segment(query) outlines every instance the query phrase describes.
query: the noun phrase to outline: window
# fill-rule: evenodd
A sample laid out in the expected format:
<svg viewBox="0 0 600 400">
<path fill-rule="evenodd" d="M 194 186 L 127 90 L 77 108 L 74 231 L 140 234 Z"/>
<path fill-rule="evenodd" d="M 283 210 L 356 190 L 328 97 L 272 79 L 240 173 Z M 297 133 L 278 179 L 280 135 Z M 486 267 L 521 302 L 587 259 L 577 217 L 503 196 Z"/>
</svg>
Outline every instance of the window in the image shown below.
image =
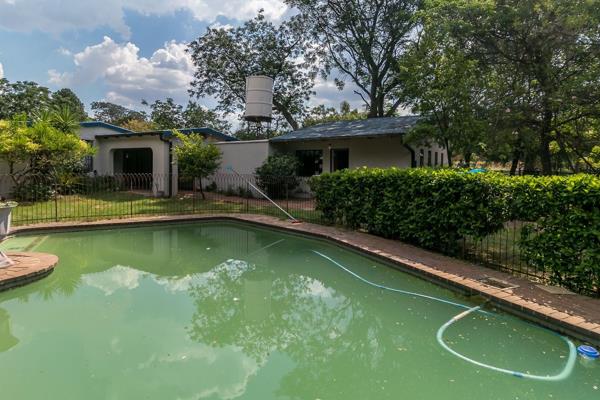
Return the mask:
<svg viewBox="0 0 600 400">
<path fill-rule="evenodd" d="M 332 149 L 330 154 L 331 156 L 331 166 L 332 172 L 340 170 L 349 168 L 349 149 Z"/>
<path fill-rule="evenodd" d="M 437 166 L 438 166 L 438 152 L 435 152 L 434 155 L 434 165 Z"/>
<path fill-rule="evenodd" d="M 307 177 L 308 176 L 318 175 L 322 173 L 323 158 L 323 154 L 322 150 L 297 150 L 295 154 L 299 162 L 298 175 Z"/>
<path fill-rule="evenodd" d="M 82 168 L 84 173 L 88 173 L 93 171 L 94 166 L 93 165 L 93 156 L 89 155 L 90 156 L 85 156 L 83 160 L 83 164 Z M 93 141 L 91 140 L 85 140 L 85 141 L 91 148 L 93 145 Z"/>
<path fill-rule="evenodd" d="M 445 153 L 441 152 L 441 160 L 440 164 L 443 168 L 444 164 L 444 154 Z"/>
<path fill-rule="evenodd" d="M 432 154 L 431 150 L 428 150 L 428 153 L 427 166 L 431 167 L 432 165 Z"/>
<path fill-rule="evenodd" d="M 424 166 L 424 150 L 422 149 L 420 150 L 419 159 L 419 166 L 422 167 Z"/>
</svg>

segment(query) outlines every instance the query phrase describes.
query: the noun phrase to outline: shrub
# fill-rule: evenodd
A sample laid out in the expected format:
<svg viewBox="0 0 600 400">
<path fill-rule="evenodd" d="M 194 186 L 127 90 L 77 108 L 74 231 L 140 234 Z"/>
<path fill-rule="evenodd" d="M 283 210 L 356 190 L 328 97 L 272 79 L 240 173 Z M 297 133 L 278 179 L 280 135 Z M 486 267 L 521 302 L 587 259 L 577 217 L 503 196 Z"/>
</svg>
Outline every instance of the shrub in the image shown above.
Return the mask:
<svg viewBox="0 0 600 400">
<path fill-rule="evenodd" d="M 524 261 L 548 273 L 552 282 L 580 292 L 600 291 L 600 178 L 588 174 L 568 177 L 510 177 L 494 173 L 472 174 L 457 170 L 407 169 L 365 169 L 322 174 L 311 179 L 311 187 L 316 196 L 317 206 L 327 221 L 355 228 L 362 228 L 373 234 L 401 240 L 427 248 L 452 253 L 457 252 L 459 241 L 466 237 L 482 238 L 503 228 L 505 222 L 512 220 L 530 221 L 534 224 L 523 230 L 520 244 Z"/>
<path fill-rule="evenodd" d="M 282 154 L 268 157 L 261 166 L 256 169 L 257 181 L 257 185 L 271 197 L 276 198 L 284 198 L 290 194 L 299 184 L 296 174 L 298 167 L 298 162 L 296 158 L 292 156 Z"/>
<path fill-rule="evenodd" d="M 500 185 L 494 185 L 495 180 L 502 181 L 504 177 L 495 175 L 493 180 L 487 179 L 481 174 L 458 173 L 450 170 L 414 169 L 364 169 L 341 171 L 316 177 L 311 180 L 311 188 L 316 192 L 317 206 L 331 223 L 340 223 L 354 228 L 361 227 L 375 234 L 416 244 L 425 248 L 441 250 L 452 253 L 458 249 L 457 241 L 465 236 L 483 237 L 502 228 L 507 213 L 505 195 Z"/>
</svg>

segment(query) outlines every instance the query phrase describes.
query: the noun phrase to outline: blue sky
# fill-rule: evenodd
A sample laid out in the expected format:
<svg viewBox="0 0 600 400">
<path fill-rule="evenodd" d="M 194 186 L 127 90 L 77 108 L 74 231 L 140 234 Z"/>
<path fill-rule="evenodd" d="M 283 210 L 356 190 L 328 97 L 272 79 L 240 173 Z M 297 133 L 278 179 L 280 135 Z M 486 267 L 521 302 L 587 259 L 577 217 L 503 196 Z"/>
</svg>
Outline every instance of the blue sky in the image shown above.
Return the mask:
<svg viewBox="0 0 600 400">
<path fill-rule="evenodd" d="M 33 80 L 54 90 L 64 87 L 72 88 L 87 106 L 94 100 L 105 100 L 140 109 L 141 98 L 150 101 L 172 97 L 182 104 L 188 101 L 187 89 L 194 67 L 184 51 L 186 43 L 203 34 L 208 25 L 235 26 L 252 17 L 261 7 L 272 21 L 279 22 L 292 12 L 279 0 L 37 0 L 0 0 L 0 74 L 11 81 Z M 337 91 L 332 81 L 319 81 L 316 86 L 317 96 L 311 100 L 311 105 L 323 104 L 337 106 L 341 100 L 347 99 L 359 107 L 360 102 L 349 88 L 342 92 Z M 205 99 L 204 104 L 211 107 L 215 100 Z"/>
</svg>

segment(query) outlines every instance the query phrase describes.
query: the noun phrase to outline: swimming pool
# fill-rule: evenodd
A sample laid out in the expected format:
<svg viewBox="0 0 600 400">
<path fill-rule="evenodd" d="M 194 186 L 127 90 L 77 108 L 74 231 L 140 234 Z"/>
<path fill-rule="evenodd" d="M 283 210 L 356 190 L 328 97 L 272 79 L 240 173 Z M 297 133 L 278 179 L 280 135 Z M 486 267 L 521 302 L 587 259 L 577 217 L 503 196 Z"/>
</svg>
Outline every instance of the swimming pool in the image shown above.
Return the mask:
<svg viewBox="0 0 600 400">
<path fill-rule="evenodd" d="M 3 249 L 51 252 L 60 256 L 60 264 L 51 276 L 28 286 L 0 293 L 0 391 L 8 399 L 367 399 L 597 399 L 600 395 L 600 363 L 575 362 L 562 381 L 549 382 L 515 377 L 472 364 L 446 351 L 435 338 L 441 327 L 454 316 L 480 303 L 399 271 L 353 251 L 322 241 L 240 223 L 208 222 L 58 233 L 17 237 L 4 244 Z M 542 376 L 559 374 L 569 361 L 569 349 L 564 340 L 552 332 L 484 307 L 485 313 L 474 311 L 448 327 L 443 334 L 443 343 L 468 358 L 500 368 Z M 370 283 L 419 294 L 415 296 L 376 287 Z"/>
</svg>

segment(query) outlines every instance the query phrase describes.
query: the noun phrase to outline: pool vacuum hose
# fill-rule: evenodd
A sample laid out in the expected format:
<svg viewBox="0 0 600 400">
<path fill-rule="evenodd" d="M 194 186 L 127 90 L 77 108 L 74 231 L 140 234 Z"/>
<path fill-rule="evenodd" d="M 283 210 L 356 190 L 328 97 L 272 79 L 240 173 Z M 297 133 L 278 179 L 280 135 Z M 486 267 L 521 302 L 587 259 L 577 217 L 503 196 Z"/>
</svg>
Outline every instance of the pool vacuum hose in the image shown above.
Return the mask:
<svg viewBox="0 0 600 400">
<path fill-rule="evenodd" d="M 378 288 L 391 291 L 398 293 L 440 302 L 462 308 L 466 310 L 455 316 L 440 327 L 437 332 L 436 338 L 441 347 L 450 353 L 459 358 L 470 363 L 493 371 L 510 375 L 516 377 L 542 381 L 560 381 L 565 379 L 570 375 L 574 368 L 576 360 L 577 351 L 574 344 L 565 336 L 559 335 L 565 342 L 569 349 L 569 356 L 562 371 L 555 375 L 537 375 L 516 371 L 501 368 L 474 360 L 455 351 L 444 342 L 443 337 L 444 333 L 448 327 L 467 316 L 475 312 L 491 315 L 492 313 L 481 310 L 481 306 L 474 307 L 427 295 L 389 287 L 369 281 L 344 266 L 330 257 L 315 250 L 311 250 L 316 254 L 324 258 L 351 275 L 363 282 Z"/>
</svg>

